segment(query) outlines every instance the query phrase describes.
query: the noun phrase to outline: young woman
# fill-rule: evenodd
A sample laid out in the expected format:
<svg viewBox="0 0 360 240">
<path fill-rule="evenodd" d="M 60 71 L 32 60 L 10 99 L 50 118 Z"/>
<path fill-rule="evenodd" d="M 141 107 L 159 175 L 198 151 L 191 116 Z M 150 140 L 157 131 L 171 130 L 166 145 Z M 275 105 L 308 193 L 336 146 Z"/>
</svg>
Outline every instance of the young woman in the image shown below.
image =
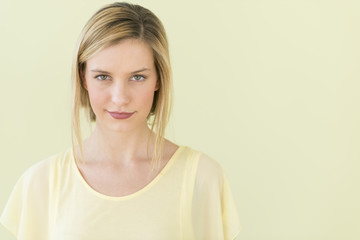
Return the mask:
<svg viewBox="0 0 360 240">
<path fill-rule="evenodd" d="M 87 23 L 80 37 L 73 68 L 74 72 L 73 117 L 73 148 L 40 162 L 26 171 L 17 183 L 1 216 L 1 223 L 13 233 L 17 239 L 52 240 L 145 239 L 149 240 L 204 239 L 208 240 L 235 239 L 240 230 L 236 209 L 229 186 L 221 166 L 206 155 L 185 146 L 179 146 L 164 138 L 164 133 L 170 111 L 171 101 L 171 78 L 168 45 L 165 31 L 159 19 L 150 11 L 140 6 L 124 3 L 114 3 L 101 8 Z M 83 141 L 80 130 L 80 111 L 83 107 L 90 119 L 95 122 L 95 128 L 91 135 Z"/>
</svg>

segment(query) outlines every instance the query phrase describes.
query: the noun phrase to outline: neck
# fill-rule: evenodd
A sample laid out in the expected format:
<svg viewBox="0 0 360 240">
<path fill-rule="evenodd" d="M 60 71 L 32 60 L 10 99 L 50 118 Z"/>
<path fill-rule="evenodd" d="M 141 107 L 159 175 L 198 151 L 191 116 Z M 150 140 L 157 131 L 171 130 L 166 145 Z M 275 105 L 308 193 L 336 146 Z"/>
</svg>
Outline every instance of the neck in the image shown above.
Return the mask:
<svg viewBox="0 0 360 240">
<path fill-rule="evenodd" d="M 121 132 L 107 131 L 102 129 L 97 125 L 94 131 L 89 138 L 85 140 L 84 144 L 85 156 L 86 161 L 102 161 L 123 164 L 133 164 L 137 160 L 141 159 L 143 160 L 148 158 L 152 156 L 152 148 L 150 148 L 153 144 L 153 140 L 154 136 L 151 135 L 151 130 L 146 126 L 143 128 L 128 132 Z M 149 154 L 148 151 L 148 146 L 149 148 Z M 150 146 L 147 145 L 150 143 Z"/>
</svg>

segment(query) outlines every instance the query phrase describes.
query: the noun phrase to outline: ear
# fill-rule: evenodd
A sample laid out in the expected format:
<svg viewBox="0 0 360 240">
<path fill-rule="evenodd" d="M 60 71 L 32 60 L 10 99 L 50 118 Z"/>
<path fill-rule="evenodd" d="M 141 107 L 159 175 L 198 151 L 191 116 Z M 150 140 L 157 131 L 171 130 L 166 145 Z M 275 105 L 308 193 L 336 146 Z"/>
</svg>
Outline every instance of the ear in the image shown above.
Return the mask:
<svg viewBox="0 0 360 240">
<path fill-rule="evenodd" d="M 158 91 L 160 89 L 160 85 L 161 85 L 159 80 L 157 80 L 155 87 L 155 91 Z"/>
<path fill-rule="evenodd" d="M 81 67 L 79 73 L 81 84 L 85 90 L 88 90 L 85 76 L 85 70 L 84 72 L 85 67 L 82 68 Z"/>
<path fill-rule="evenodd" d="M 81 77 L 82 84 L 84 88 L 84 89 L 88 90 L 86 81 L 84 77 Z"/>
</svg>

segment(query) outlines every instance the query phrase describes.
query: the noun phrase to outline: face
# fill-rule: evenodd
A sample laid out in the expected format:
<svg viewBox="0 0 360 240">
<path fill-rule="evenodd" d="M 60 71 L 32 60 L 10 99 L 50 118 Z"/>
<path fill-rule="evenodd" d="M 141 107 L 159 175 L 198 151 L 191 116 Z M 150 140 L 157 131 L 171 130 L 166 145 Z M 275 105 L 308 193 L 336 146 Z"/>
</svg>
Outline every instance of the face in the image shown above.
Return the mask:
<svg viewBox="0 0 360 240">
<path fill-rule="evenodd" d="M 96 122 L 97 126 L 103 129 L 109 129 L 113 131 L 126 131 L 147 128 L 147 120 L 153 101 L 154 93 L 157 89 L 157 77 L 152 50 L 147 43 L 140 40 L 132 39 L 121 40 L 118 44 L 104 49 L 93 56 L 86 62 L 86 68 L 84 74 L 85 80 L 84 85 L 88 93 L 91 106 L 96 116 Z"/>
</svg>

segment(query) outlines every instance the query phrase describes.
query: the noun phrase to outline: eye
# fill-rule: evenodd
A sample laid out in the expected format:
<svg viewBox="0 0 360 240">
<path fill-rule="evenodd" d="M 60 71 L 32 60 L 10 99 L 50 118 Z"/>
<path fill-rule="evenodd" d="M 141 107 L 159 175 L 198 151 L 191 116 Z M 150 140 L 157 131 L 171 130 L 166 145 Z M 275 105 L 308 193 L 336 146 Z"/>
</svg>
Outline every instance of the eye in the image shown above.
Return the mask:
<svg viewBox="0 0 360 240">
<path fill-rule="evenodd" d="M 101 81 L 108 80 L 110 77 L 107 75 L 99 75 L 95 77 L 97 79 Z"/>
<path fill-rule="evenodd" d="M 146 78 L 144 76 L 140 75 L 136 75 L 132 76 L 131 80 L 138 81 L 142 81 Z"/>
</svg>

